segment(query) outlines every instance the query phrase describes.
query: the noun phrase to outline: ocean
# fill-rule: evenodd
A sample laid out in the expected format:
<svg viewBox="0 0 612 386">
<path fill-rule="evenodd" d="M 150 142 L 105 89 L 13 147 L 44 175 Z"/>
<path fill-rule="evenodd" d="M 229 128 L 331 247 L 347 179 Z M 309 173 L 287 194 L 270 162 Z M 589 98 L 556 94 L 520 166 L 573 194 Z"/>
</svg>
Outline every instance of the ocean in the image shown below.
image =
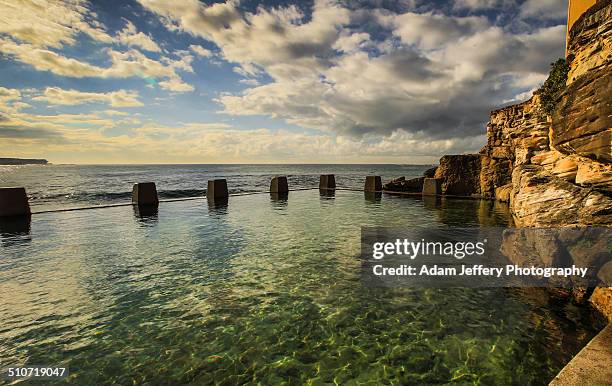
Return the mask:
<svg viewBox="0 0 612 386">
<path fill-rule="evenodd" d="M 501 384 L 545 385 L 604 325 L 590 307 L 573 304 L 538 288 L 421 288 L 372 286 L 361 278 L 361 227 L 431 228 L 513 226 L 506 204 L 490 201 L 417 196 L 371 195 L 345 189 L 323 195 L 317 189 L 294 191 L 282 198 L 266 194 L 237 195 L 222 203 L 193 200 L 162 202 L 157 211 L 143 212 L 132 206 L 114 206 L 89 210 L 35 213 L 30 221 L 0 220 L 0 363 L 4 366 L 46 365 L 69 368 L 68 381 L 75 384 Z M 131 183 L 150 180 L 157 182 L 163 198 L 203 195 L 208 178 L 226 177 L 232 192 L 266 191 L 271 175 L 287 174 L 292 188 L 316 187 L 319 173 L 336 173 L 339 186 L 360 188 L 366 174 L 380 174 L 385 178 L 420 175 L 427 166 L 375 165 L 79 166 L 56 165 L 3 168 L 1 185 L 19 185 L 28 188 L 34 210 L 130 201 Z"/>
<path fill-rule="evenodd" d="M 152 181 L 156 183 L 160 199 L 195 197 L 205 195 L 208 179 L 227 178 L 229 193 L 263 192 L 269 189 L 270 178 L 277 175 L 287 175 L 290 189 L 318 187 L 319 174 L 335 174 L 338 187 L 362 189 L 366 175 L 380 175 L 384 181 L 403 176 L 408 178 L 421 176 L 431 165 L 348 165 L 344 164 L 328 165 L 149 165 L 49 165 L 0 166 L 0 186 L 22 186 L 26 188 L 32 210 L 46 210 L 84 206 L 130 202 L 132 185 L 136 182 Z"/>
</svg>

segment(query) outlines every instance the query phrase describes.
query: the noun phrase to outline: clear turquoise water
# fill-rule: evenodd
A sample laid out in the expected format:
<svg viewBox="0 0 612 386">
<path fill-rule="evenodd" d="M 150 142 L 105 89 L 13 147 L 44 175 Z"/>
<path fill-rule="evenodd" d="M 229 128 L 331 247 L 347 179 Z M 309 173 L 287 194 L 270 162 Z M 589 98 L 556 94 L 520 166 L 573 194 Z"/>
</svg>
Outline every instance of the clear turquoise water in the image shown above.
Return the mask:
<svg viewBox="0 0 612 386">
<path fill-rule="evenodd" d="M 227 206 L 209 207 L 205 200 L 162 203 L 156 216 L 138 217 L 131 206 L 35 215 L 28 234 L 2 233 L 0 240 L 0 364 L 41 364 L 68 365 L 72 382 L 80 384 L 256 384 L 444 384 L 545 384 L 602 327 L 589 308 L 579 307 L 535 289 L 423 289 L 363 287 L 359 274 L 360 225 L 423 227 L 509 225 L 506 207 L 489 202 L 470 200 L 429 200 L 384 196 L 379 200 L 365 198 L 363 193 L 338 191 L 334 197 L 321 197 L 317 191 L 291 192 L 286 202 L 265 194 L 231 197 Z"/>
</svg>

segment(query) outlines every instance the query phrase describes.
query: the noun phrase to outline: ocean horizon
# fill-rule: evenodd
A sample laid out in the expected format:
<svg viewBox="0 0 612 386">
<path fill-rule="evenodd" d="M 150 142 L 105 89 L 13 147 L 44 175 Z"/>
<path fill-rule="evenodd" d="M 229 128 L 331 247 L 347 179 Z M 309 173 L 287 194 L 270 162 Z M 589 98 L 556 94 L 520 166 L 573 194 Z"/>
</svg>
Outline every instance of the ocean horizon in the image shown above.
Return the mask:
<svg viewBox="0 0 612 386">
<path fill-rule="evenodd" d="M 431 165 L 371 164 L 167 164 L 66 165 L 40 165 L 0 166 L 0 184 L 4 186 L 24 186 L 29 196 L 31 208 L 35 211 L 61 209 L 74 207 L 126 203 L 130 202 L 133 183 L 151 181 L 156 183 L 160 199 L 191 198 L 205 195 L 208 179 L 225 178 L 228 182 L 229 194 L 263 192 L 268 191 L 271 178 L 277 175 L 287 176 L 290 189 L 317 188 L 320 174 L 335 174 L 338 188 L 362 189 L 367 175 L 380 175 L 384 181 L 400 177 L 412 178 L 421 176 Z"/>
</svg>

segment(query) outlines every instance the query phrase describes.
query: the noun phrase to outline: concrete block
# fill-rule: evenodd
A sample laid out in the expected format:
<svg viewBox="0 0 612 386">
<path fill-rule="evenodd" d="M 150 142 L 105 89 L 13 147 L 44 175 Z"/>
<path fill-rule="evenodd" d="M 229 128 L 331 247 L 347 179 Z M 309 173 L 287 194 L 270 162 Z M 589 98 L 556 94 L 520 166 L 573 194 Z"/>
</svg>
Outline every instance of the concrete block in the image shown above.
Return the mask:
<svg viewBox="0 0 612 386">
<path fill-rule="evenodd" d="M 224 199 L 228 197 L 228 192 L 227 183 L 226 179 L 217 179 L 208 181 L 207 198 L 210 200 L 217 200 Z"/>
<path fill-rule="evenodd" d="M 132 203 L 140 206 L 145 205 L 151 205 L 153 206 L 158 205 L 159 202 L 155 182 L 145 182 L 143 183 L 138 183 L 134 184 L 132 194 Z"/>
<path fill-rule="evenodd" d="M 443 179 L 441 178 L 425 178 L 423 184 L 423 189 L 422 194 L 425 195 L 440 195 L 442 192 L 442 185 Z"/>
<path fill-rule="evenodd" d="M 289 192 L 287 178 L 286 176 L 278 176 L 273 178 L 272 178 L 270 186 L 270 192 L 273 193 L 285 194 Z"/>
<path fill-rule="evenodd" d="M 335 175 L 333 174 L 328 174 L 326 175 L 322 175 L 320 176 L 320 180 L 319 189 L 326 189 L 335 190 L 336 186 L 335 181 Z"/>
<path fill-rule="evenodd" d="M 377 192 L 382 191 L 382 181 L 380 176 L 367 176 L 365 182 L 365 184 L 364 191 L 369 192 Z"/>
<path fill-rule="evenodd" d="M 0 188 L 0 216 L 17 216 L 30 215 L 30 209 L 25 188 L 21 187 L 8 187 L 4 188 Z"/>
</svg>

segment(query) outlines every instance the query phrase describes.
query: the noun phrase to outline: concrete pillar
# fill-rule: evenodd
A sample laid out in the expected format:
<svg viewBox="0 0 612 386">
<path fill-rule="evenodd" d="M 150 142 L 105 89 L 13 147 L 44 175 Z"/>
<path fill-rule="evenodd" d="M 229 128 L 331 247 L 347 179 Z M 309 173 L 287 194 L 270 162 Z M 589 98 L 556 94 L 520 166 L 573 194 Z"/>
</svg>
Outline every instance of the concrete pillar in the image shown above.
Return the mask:
<svg viewBox="0 0 612 386">
<path fill-rule="evenodd" d="M 334 174 L 328 174 L 326 175 L 322 175 L 320 176 L 320 180 L 319 189 L 324 189 L 335 190 L 336 186 L 335 182 L 335 178 Z"/>
<path fill-rule="evenodd" d="M 0 217 L 11 216 L 19 216 L 30 215 L 30 209 L 25 188 L 21 187 L 7 187 L 5 188 L 0 188 Z"/>
<path fill-rule="evenodd" d="M 208 181 L 207 198 L 210 200 L 217 200 L 226 199 L 228 196 L 228 191 L 226 179 L 217 179 Z"/>
<path fill-rule="evenodd" d="M 380 176 L 367 176 L 365 182 L 365 184 L 364 191 L 369 192 L 378 192 L 382 191 L 382 181 Z"/>
<path fill-rule="evenodd" d="M 272 178 L 270 186 L 270 193 L 286 194 L 289 191 L 288 186 L 287 177 L 285 176 L 278 176 L 273 178 Z"/>
<path fill-rule="evenodd" d="M 422 194 L 425 195 L 441 195 L 442 193 L 442 185 L 443 179 L 441 178 L 425 178 L 423 184 L 423 189 Z"/>
<path fill-rule="evenodd" d="M 132 203 L 141 206 L 153 206 L 158 205 L 159 202 L 155 182 L 145 182 L 143 183 L 138 183 L 134 184 L 132 194 Z"/>
</svg>

